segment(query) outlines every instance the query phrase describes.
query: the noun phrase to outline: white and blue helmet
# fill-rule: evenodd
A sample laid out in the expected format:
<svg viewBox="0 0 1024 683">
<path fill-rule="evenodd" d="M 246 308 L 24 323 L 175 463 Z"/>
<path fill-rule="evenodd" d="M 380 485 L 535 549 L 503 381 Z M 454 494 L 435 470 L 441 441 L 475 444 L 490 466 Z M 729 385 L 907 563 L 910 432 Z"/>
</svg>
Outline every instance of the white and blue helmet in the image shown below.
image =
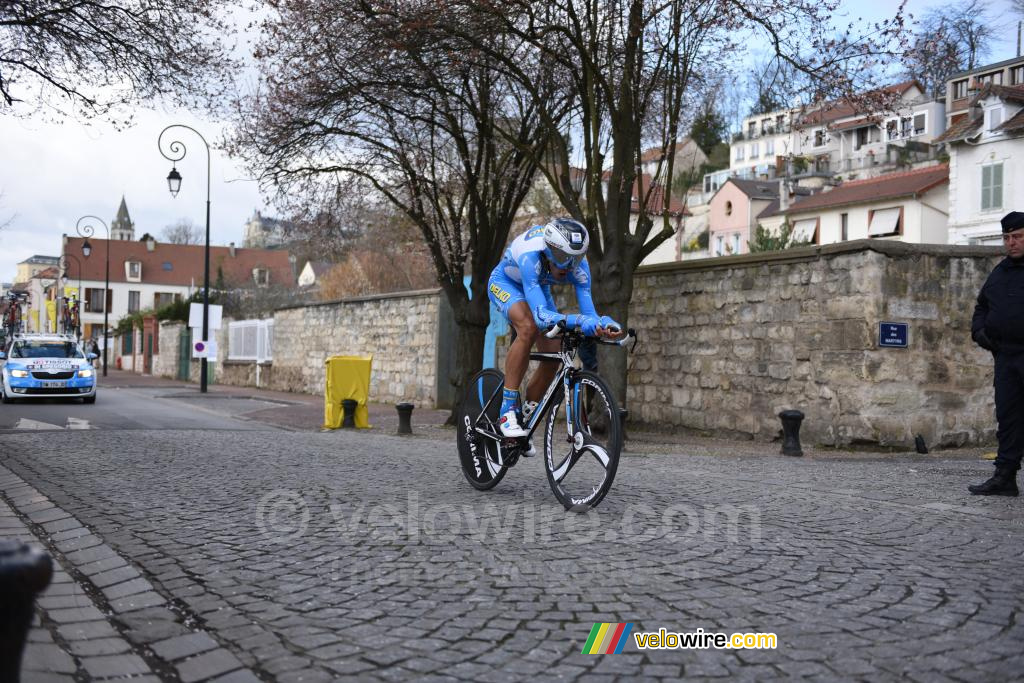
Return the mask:
<svg viewBox="0 0 1024 683">
<path fill-rule="evenodd" d="M 589 245 L 589 235 L 584 225 L 577 221 L 569 218 L 555 218 L 544 226 L 543 233 L 545 244 L 544 253 L 551 263 L 558 268 L 572 270 L 583 260 Z"/>
</svg>

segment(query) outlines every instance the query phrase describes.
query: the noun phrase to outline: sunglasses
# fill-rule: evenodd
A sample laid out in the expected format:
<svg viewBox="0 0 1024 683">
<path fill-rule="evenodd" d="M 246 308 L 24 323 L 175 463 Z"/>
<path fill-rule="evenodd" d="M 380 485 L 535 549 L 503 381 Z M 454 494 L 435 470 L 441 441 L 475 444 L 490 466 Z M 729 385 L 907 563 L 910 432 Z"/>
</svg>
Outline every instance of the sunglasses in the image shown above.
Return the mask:
<svg viewBox="0 0 1024 683">
<path fill-rule="evenodd" d="M 548 246 L 548 255 L 554 265 L 561 269 L 570 269 L 577 265 L 582 256 L 567 253 L 556 247 Z"/>
</svg>

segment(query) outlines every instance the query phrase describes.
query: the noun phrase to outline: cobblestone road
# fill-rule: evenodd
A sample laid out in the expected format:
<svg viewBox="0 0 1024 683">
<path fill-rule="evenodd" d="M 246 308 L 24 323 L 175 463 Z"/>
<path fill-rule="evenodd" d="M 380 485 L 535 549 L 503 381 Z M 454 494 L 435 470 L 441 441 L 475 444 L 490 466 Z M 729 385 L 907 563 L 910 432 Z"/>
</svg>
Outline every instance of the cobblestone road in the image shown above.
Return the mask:
<svg viewBox="0 0 1024 683">
<path fill-rule="evenodd" d="M 164 430 L 0 434 L 0 533 L 39 537 L 62 564 L 55 583 L 41 601 L 41 618 L 26 665 L 28 681 L 93 679 L 130 669 L 143 680 L 322 681 L 341 679 L 510 681 L 528 679 L 713 679 L 1010 680 L 1024 672 L 1023 500 L 969 498 L 964 486 L 987 475 L 992 466 L 973 458 L 899 456 L 795 459 L 773 456 L 694 456 L 681 453 L 716 450 L 713 442 L 694 450 L 624 457 L 614 489 L 595 514 L 566 515 L 550 495 L 539 458 L 522 462 L 492 493 L 475 492 L 463 481 L 450 439 L 402 438 L 369 433 L 196 432 Z M 773 632 L 779 637 L 776 650 L 639 651 L 632 641 L 619 656 L 579 655 L 594 622 L 634 622 L 636 631 Z"/>
</svg>

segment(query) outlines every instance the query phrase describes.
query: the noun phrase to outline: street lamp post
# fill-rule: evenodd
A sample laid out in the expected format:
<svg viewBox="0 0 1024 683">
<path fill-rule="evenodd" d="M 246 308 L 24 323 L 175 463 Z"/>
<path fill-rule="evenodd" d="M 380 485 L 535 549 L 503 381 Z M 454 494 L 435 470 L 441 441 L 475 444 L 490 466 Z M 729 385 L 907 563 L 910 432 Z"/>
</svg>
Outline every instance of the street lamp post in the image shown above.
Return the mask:
<svg viewBox="0 0 1024 683">
<path fill-rule="evenodd" d="M 65 253 L 60 256 L 58 263 L 59 269 L 61 273 L 61 284 L 66 287 L 68 282 L 68 261 L 69 259 L 75 263 L 77 267 L 78 277 L 78 295 L 79 301 L 81 301 L 82 291 L 82 279 L 81 281 L 82 271 L 81 262 L 73 255 L 69 253 Z M 66 301 L 66 296 L 61 298 Z M 64 308 L 68 305 L 64 302 Z M 80 333 L 76 329 L 76 334 Z M 68 331 L 64 330 L 65 334 Z"/>
<path fill-rule="evenodd" d="M 88 258 L 92 249 L 88 239 L 95 234 L 95 228 L 88 221 L 95 221 L 103 227 L 107 236 L 105 254 L 105 286 L 103 296 L 104 324 L 103 329 L 103 336 L 104 340 L 102 365 L 103 369 L 103 377 L 107 376 L 108 341 L 109 299 L 109 275 L 110 237 L 109 228 L 103 220 L 93 215 L 87 215 L 80 218 L 76 224 L 76 233 L 85 239 L 82 248 L 83 255 Z M 87 222 L 83 227 L 82 222 Z"/>
<path fill-rule="evenodd" d="M 164 134 L 169 130 L 176 128 L 188 130 L 198 136 L 206 148 L 207 156 L 207 184 L 204 265 L 203 311 L 202 342 L 208 342 L 209 326 L 210 248 L 210 148 L 204 137 L 197 131 L 189 126 L 181 124 L 173 124 L 163 129 L 158 138 L 158 147 L 161 154 L 167 159 L 172 161 L 172 169 L 167 178 L 168 186 L 172 197 L 176 197 L 181 187 L 182 178 L 174 163 L 184 158 L 187 151 L 185 146 L 180 140 L 173 140 L 169 144 L 165 153 L 162 142 Z M 200 367 L 200 392 L 207 392 L 208 363 L 207 358 L 203 356 Z"/>
</svg>

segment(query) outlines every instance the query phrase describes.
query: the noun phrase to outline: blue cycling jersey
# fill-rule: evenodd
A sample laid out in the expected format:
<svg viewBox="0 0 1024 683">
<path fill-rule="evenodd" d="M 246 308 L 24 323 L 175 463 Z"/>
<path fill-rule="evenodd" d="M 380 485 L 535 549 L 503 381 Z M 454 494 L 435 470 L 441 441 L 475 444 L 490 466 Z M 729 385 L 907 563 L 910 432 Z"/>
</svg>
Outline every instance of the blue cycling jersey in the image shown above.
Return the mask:
<svg viewBox="0 0 1024 683">
<path fill-rule="evenodd" d="M 581 315 L 598 318 L 591 294 L 591 272 L 585 257 L 574 270 L 567 271 L 563 278 L 555 278 L 540 257 L 545 247 L 542 226 L 535 226 L 515 239 L 506 250 L 502 259 L 491 275 L 491 296 L 495 297 L 494 287 L 520 290 L 506 293 L 514 296 L 521 292 L 538 324 L 544 328 L 562 318 L 551 296 L 551 285 L 570 284 L 574 287 Z M 503 312 L 507 313 L 507 307 L 501 306 Z M 513 303 L 506 298 L 504 303 Z"/>
</svg>

